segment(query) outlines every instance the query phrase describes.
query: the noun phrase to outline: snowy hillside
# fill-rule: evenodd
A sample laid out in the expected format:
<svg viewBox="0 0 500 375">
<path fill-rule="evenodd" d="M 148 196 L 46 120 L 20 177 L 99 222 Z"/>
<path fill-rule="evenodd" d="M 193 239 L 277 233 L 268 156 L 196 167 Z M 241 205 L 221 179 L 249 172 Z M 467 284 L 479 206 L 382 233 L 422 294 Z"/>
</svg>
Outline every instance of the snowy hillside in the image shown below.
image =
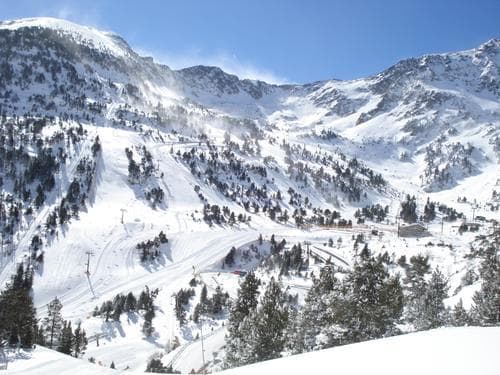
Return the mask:
<svg viewBox="0 0 500 375">
<path fill-rule="evenodd" d="M 273 373 L 277 372 L 291 374 L 324 373 L 328 368 L 345 374 L 357 374 L 365 372 L 376 374 L 419 374 L 423 373 L 465 375 L 473 373 L 485 375 L 493 375 L 498 373 L 495 348 L 499 338 L 499 328 L 458 328 L 437 330 L 421 333 L 410 334 L 403 336 L 347 346 L 265 362 L 258 364 L 226 371 L 221 374 L 238 374 Z M 76 371 L 80 374 L 109 374 L 124 373 L 133 374 L 134 372 L 107 369 L 97 365 L 87 364 L 46 349 L 38 348 L 32 353 L 26 353 L 24 359 L 13 362 L 9 369 L 9 373 L 26 375 L 44 373 L 70 374 Z M 430 358 L 430 361 L 421 361 L 420 358 Z"/>
<path fill-rule="evenodd" d="M 199 66 L 176 70 L 139 55 L 118 35 L 56 19 L 39 18 L 0 22 L 0 283 L 5 301 L 18 295 L 33 301 L 36 314 L 27 312 L 34 326 L 39 318 L 40 330 L 19 337 L 59 349 L 65 344 L 61 319 L 58 336 L 47 332 L 47 316 L 53 314 L 54 298 L 61 304 L 59 316 L 85 332 L 89 344 L 76 350 L 70 336 L 67 354 L 133 371 L 144 371 L 149 363 L 185 372 L 205 366 L 213 372 L 227 367 L 228 347 L 245 347 L 229 339 L 234 327 L 255 320 L 273 286 L 283 303 L 281 315 L 286 322 L 272 357 L 448 325 L 495 325 L 498 267 L 500 187 L 500 40 L 491 40 L 473 50 L 404 60 L 373 77 L 349 81 L 330 80 L 303 85 L 273 85 L 258 81 L 242 80 L 215 67 Z M 439 330 L 355 346 L 368 348 L 429 339 L 473 343 L 485 333 L 485 341 L 499 332 L 472 328 L 468 330 Z M 355 281 L 368 269 L 379 273 L 376 286 L 366 287 L 384 296 L 369 297 L 372 315 L 367 317 L 349 297 L 362 292 Z M 254 304 L 233 323 L 243 286 L 254 274 L 259 281 L 254 293 Z M 0 311 L 0 337 L 14 347 L 18 342 L 19 326 L 7 326 L 18 314 Z M 58 354 L 36 349 L 34 359 L 12 364 L 34 370 L 39 359 L 49 369 Z M 355 309 L 366 320 L 390 310 L 383 326 L 354 327 Z M 418 306 L 429 304 L 439 317 L 432 321 Z M 318 313 L 314 329 L 306 325 Z M 305 337 L 293 337 L 294 326 Z M 331 349 L 332 355 L 351 348 Z M 345 304 L 348 313 L 334 309 Z M 431 293 L 440 284 L 441 295 Z"/>
<path fill-rule="evenodd" d="M 496 355 L 496 344 L 499 338 L 499 328 L 470 328 L 452 329 L 448 328 L 361 343 L 264 362 L 223 372 L 222 374 L 252 374 L 259 373 L 268 374 L 277 372 L 291 374 L 323 373 L 328 370 L 345 374 L 360 374 L 365 373 L 391 375 L 395 374 L 447 374 L 464 375 L 473 373 L 485 375 L 498 373 L 498 366 L 495 359 Z"/>
</svg>

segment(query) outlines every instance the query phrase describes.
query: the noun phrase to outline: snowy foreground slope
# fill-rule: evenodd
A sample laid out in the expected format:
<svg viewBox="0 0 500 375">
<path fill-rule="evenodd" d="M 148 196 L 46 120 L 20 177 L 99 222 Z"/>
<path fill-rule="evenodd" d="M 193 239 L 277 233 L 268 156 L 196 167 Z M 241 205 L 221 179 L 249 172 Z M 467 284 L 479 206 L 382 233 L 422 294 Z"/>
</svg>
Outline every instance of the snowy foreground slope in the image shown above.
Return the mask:
<svg viewBox="0 0 500 375">
<path fill-rule="evenodd" d="M 500 365 L 498 361 L 498 345 L 500 338 L 500 328 L 446 328 L 355 344 L 269 361 L 225 371 L 221 373 L 225 375 L 268 374 L 314 374 L 327 373 L 344 374 L 419 375 L 423 374 L 444 375 L 468 375 L 472 374 L 493 375 L 500 373 Z"/>
<path fill-rule="evenodd" d="M 452 374 L 457 375 L 497 375 L 500 371 L 498 360 L 498 343 L 500 339 L 500 328 L 446 328 L 344 346 L 301 355 L 278 359 L 225 371 L 221 373 L 225 375 L 266 374 L 285 374 L 338 373 L 348 375 L 352 374 L 415 375 L 427 374 L 440 375 Z M 32 352 L 23 353 L 24 359 L 19 359 L 9 364 L 9 374 L 37 375 L 42 374 L 97 374 L 134 374 L 129 371 L 113 370 L 74 359 L 44 348 L 38 348 Z"/>
<path fill-rule="evenodd" d="M 404 60 L 377 75 L 352 81 L 329 80 L 305 85 L 273 85 L 258 81 L 242 80 L 215 67 L 193 67 L 175 71 L 133 51 L 119 36 L 62 20 L 41 18 L 0 22 L 0 179 L 0 288 L 4 288 L 20 264 L 34 272 L 32 293 L 38 320 L 47 316 L 47 304 L 56 297 L 62 302 L 62 317 L 84 328 L 90 343 L 79 361 L 39 347 L 28 361 L 18 357 L 10 367 L 19 373 L 108 373 L 111 362 L 120 370 L 143 372 L 152 357 L 183 372 L 202 369 L 200 334 L 205 338 L 205 354 L 209 372 L 221 370 L 229 308 L 198 321 L 193 318 L 204 283 L 211 298 L 219 286 L 234 301 L 241 283 L 240 271 L 255 271 L 265 284 L 275 275 L 301 305 L 321 269 L 330 264 L 343 271 L 351 270 L 363 246 L 389 261 L 392 274 L 400 274 L 403 280 L 411 256 L 426 255 L 432 268 L 439 267 L 450 288 L 444 304 L 452 309 L 460 300 L 469 311 L 474 293 L 481 288 L 480 260 L 473 251 L 497 243 L 500 199 L 500 40 L 491 40 L 471 50 Z M 359 358 L 378 355 L 395 371 L 443 374 L 448 363 L 466 373 L 483 373 L 466 366 L 492 365 L 494 342 L 499 342 L 499 329 L 470 328 L 437 330 L 328 350 L 233 371 L 280 372 L 280 365 L 307 374 L 317 362 L 329 370 L 377 366 Z M 158 290 L 154 304 L 153 332 L 144 333 L 144 310 L 123 311 L 113 318 L 98 310 L 128 292 L 138 296 L 145 287 Z M 282 252 L 302 245 L 301 266 L 289 271 L 267 264 L 272 237 L 287 243 Z M 414 195 L 416 219 L 426 228 L 423 237 L 399 237 L 402 201 Z M 191 288 L 195 294 L 182 307 L 187 319 L 181 325 L 175 309 L 178 291 Z M 153 247 L 157 252 L 154 259 L 144 259 L 139 246 L 153 240 L 162 232 L 169 241 Z M 437 357 L 437 349 L 446 349 L 438 372 L 425 370 L 423 356 Z M 72 182 L 81 193 L 71 206 L 66 203 Z M 376 206 L 380 219 L 361 213 Z M 434 215 L 426 218 L 428 202 L 435 204 Z M 47 158 L 57 165 L 45 176 Z M 70 213 L 61 220 L 63 202 Z M 102 363 L 103 367 L 91 366 L 89 359 Z M 234 264 L 226 261 L 234 248 Z M 311 367 L 301 368 L 301 357 Z M 151 192 L 162 192 L 156 200 Z M 99 151 L 93 150 L 99 138 Z M 49 220 L 55 212 L 58 220 Z"/>
</svg>

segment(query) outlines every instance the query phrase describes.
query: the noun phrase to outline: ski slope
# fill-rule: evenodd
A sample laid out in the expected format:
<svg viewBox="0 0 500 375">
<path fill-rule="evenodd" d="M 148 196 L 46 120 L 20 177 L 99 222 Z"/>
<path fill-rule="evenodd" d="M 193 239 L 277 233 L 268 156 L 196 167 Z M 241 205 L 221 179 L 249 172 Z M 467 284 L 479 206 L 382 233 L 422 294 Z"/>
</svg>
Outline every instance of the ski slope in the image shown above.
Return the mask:
<svg viewBox="0 0 500 375">
<path fill-rule="evenodd" d="M 340 266 L 349 267 L 353 258 L 352 235 L 364 233 L 374 251 L 409 256 L 420 253 L 430 254 L 433 263 L 453 276 L 450 281 L 453 289 L 460 283 L 464 262 L 461 258 L 469 249 L 468 244 L 474 237 L 466 232 L 457 243 L 456 229 L 447 223 L 442 234 L 438 224 L 428 228 L 438 241 L 454 244 L 453 251 L 446 248 L 428 249 L 425 240 L 396 238 L 393 226 L 384 224 L 356 225 L 351 229 L 346 228 L 328 229 L 313 228 L 305 230 L 289 225 L 280 225 L 261 215 L 253 215 L 249 225 L 208 227 L 203 221 L 193 219 L 199 217 L 203 204 L 194 191 L 194 186 L 199 182 L 183 164 L 176 161 L 170 150 L 177 147 L 176 143 L 154 141 L 140 133 L 120 128 L 86 126 L 89 134 L 98 135 L 103 145 L 101 157 L 98 161 L 96 179 L 87 209 L 62 230 L 46 250 L 43 267 L 35 272 L 34 298 L 39 316 L 45 316 L 47 303 L 56 296 L 62 301 L 64 318 L 81 323 L 90 339 L 85 358 L 94 357 L 107 366 L 113 361 L 122 368 L 143 371 L 149 357 L 156 353 L 164 354 L 174 341 L 178 340 L 184 352 L 173 361 L 174 367 L 187 371 L 201 367 L 200 341 L 190 344 L 200 329 L 195 327 L 182 331 L 174 314 L 172 295 L 182 288 L 186 288 L 195 271 L 206 275 L 209 283 L 215 272 L 220 272 L 220 262 L 232 246 L 237 248 L 255 241 L 261 233 L 267 240 L 273 233 L 279 238 L 285 238 L 289 244 L 307 241 L 311 244 L 311 251 L 324 259 L 330 258 Z M 159 294 L 155 302 L 158 307 L 153 323 L 156 333 L 147 340 L 141 332 L 142 316 L 123 317 L 121 322 L 104 322 L 103 318 L 90 316 L 94 307 L 114 298 L 115 294 L 132 292 L 137 295 L 147 285 L 150 289 L 159 288 Z M 158 167 L 155 177 L 165 192 L 165 203 L 153 209 L 144 199 L 139 186 L 128 182 L 127 159 L 124 148 L 146 145 Z M 136 243 L 156 237 L 161 230 L 169 239 L 167 252 L 158 262 L 145 266 L 140 263 Z M 311 281 L 285 276 L 282 282 L 303 299 Z M 228 206 L 237 213 L 245 210 L 215 191 L 206 189 L 204 193 L 212 203 Z M 207 361 L 215 362 L 214 351 L 222 355 L 223 334 L 216 334 L 208 340 Z M 237 277 L 223 274 L 219 280 L 231 296 L 236 296 L 238 285 Z M 451 299 L 449 305 L 463 297 L 465 305 L 469 307 L 473 289 L 469 288 Z M 87 250 L 91 251 L 89 275 L 86 275 Z M 165 355 L 163 362 L 169 364 L 176 352 Z M 337 245 L 333 248 L 325 245 L 331 237 Z M 376 229 L 385 236 L 371 236 L 372 229 Z M 35 222 L 42 222 L 45 212 L 41 212 Z M 123 208 L 125 221 L 120 222 Z M 284 179 L 276 184 L 285 184 Z"/>
<path fill-rule="evenodd" d="M 239 279 L 219 265 L 230 249 L 254 243 L 261 233 L 266 241 L 273 235 L 291 245 L 301 243 L 319 259 L 347 268 L 352 266 L 356 252 L 353 248 L 354 238 L 362 233 L 373 252 L 397 257 L 427 254 L 433 267 L 439 266 L 449 280 L 451 296 L 445 303 L 451 308 L 461 299 L 467 308 L 480 284 L 462 285 L 464 273 L 475 265 L 463 256 L 468 254 L 476 235 L 490 233 L 485 219 L 479 233 L 457 234 L 458 222 L 440 225 L 438 219 L 428 224 L 429 238 L 397 238 L 396 219 L 405 194 L 416 195 L 421 212 L 427 198 L 457 209 L 470 219 L 475 214 L 490 219 L 500 219 L 493 207 L 492 191 L 500 189 L 498 138 L 500 106 L 497 96 L 480 85 L 484 78 L 498 79 L 494 69 L 499 63 L 500 41 L 490 41 L 477 49 L 448 55 L 453 65 L 448 75 L 439 74 L 444 56 L 436 55 L 406 60 L 373 77 L 350 81 L 325 81 L 303 86 L 279 86 L 241 80 L 213 67 L 198 67 L 174 72 L 134 53 L 119 36 L 60 20 L 41 18 L 0 23 L 0 29 L 14 33 L 34 27 L 53 29 L 71 45 L 84 45 L 123 63 L 123 71 L 90 59 L 75 63 L 75 74 L 102 83 L 102 90 L 77 92 L 93 102 L 106 104 L 102 113 L 82 124 L 89 136 L 61 171 L 50 204 L 41 208 L 31 222 L 26 222 L 15 238 L 16 252 L 0 260 L 0 286 L 5 285 L 20 262 L 28 263 L 30 241 L 49 213 L 61 200 L 74 176 L 79 160 L 90 152 L 90 141 L 99 136 L 103 148 L 86 209 L 58 230 L 56 238 L 44 238 L 44 261 L 35 272 L 34 299 L 39 319 L 45 317 L 47 305 L 56 295 L 63 304 L 62 317 L 83 326 L 90 340 L 84 359 L 94 357 L 107 368 L 114 361 L 118 368 L 142 372 L 151 355 L 159 355 L 164 363 L 185 371 L 201 368 L 200 326 L 180 327 L 174 313 L 173 294 L 187 286 L 195 271 L 210 283 L 215 276 L 229 296 L 236 297 Z M 203 204 L 194 188 L 201 184 L 203 195 L 213 205 L 226 206 L 237 214 L 250 214 L 228 196 L 195 176 L 175 154 L 195 147 L 208 153 L 202 134 L 220 151 L 226 131 L 239 148 L 245 138 L 258 136 L 258 152 L 240 153 L 242 161 L 265 167 L 269 195 L 291 189 L 308 198 L 312 207 L 339 210 L 345 219 L 352 219 L 356 210 L 370 204 L 388 205 L 390 214 L 383 223 L 354 224 L 353 228 L 297 227 L 292 219 L 282 225 L 269 219 L 262 209 L 249 223 L 209 227 L 202 219 Z M 291 157 L 316 172 L 320 167 L 332 171 L 332 165 L 317 161 L 324 157 L 336 162 L 357 159 L 389 182 L 381 191 L 369 188 L 359 202 L 346 199 L 335 184 L 315 187 L 310 175 L 301 180 L 288 171 L 289 151 L 283 145 L 298 149 Z M 440 190 L 427 189 L 422 178 L 426 165 L 426 148 L 442 138 L 444 146 L 459 142 L 476 147 L 470 159 L 475 168 L 469 175 L 453 168 L 450 185 Z M 122 315 L 122 322 L 106 322 L 100 317 L 91 317 L 93 309 L 118 294 L 139 293 L 147 286 L 160 291 L 155 302 L 154 335 L 146 339 L 141 331 L 142 319 L 138 314 Z M 144 187 L 129 182 L 125 147 L 135 151 L 144 146 L 151 152 L 156 169 L 152 179 L 165 193 L 165 201 L 154 208 L 144 197 Z M 437 348 L 457 332 L 456 342 L 467 341 L 465 331 L 443 330 L 438 333 L 425 333 L 363 344 L 375 353 L 385 345 L 395 357 L 397 344 L 415 346 L 415 356 L 428 355 L 417 343 L 436 338 Z M 136 244 L 156 237 L 162 230 L 169 240 L 162 257 L 148 265 L 141 264 Z M 220 325 L 207 334 L 205 357 L 215 369 L 223 353 L 224 331 Z M 28 374 L 39 365 L 44 372 L 68 370 L 57 365 L 58 355 L 42 349 L 33 352 L 33 365 L 25 363 Z M 24 88 L 9 86 L 23 108 L 29 104 L 28 98 L 36 94 L 49 95 L 53 81 Z M 309 277 L 283 276 L 282 283 L 302 299 L 312 283 Z M 355 369 L 359 361 L 347 355 L 344 369 Z M 23 51 L 22 60 L 29 62 L 38 49 Z M 284 192 L 283 207 L 292 212 L 293 208 Z M 74 89 L 63 76 L 59 79 L 71 93 Z M 469 330 L 472 344 L 481 331 Z M 80 109 L 68 108 L 69 114 L 81 117 Z M 324 352 L 332 354 L 351 350 L 346 347 Z M 320 137 L 322 131 L 335 133 L 335 138 Z M 469 203 L 456 202 L 461 195 L 470 197 Z M 80 371 L 101 371 L 78 364 Z M 317 272 L 321 266 L 314 264 L 306 273 Z M 129 95 L 127 89 L 136 88 L 140 96 Z M 438 79 L 429 79 L 427 72 L 434 72 Z M 181 346 L 169 353 L 175 342 Z M 381 83 L 391 90 L 376 88 Z M 249 271 L 257 264 L 245 264 Z M 449 100 L 439 104 L 441 95 Z M 270 273 L 260 275 L 264 281 Z"/>
</svg>

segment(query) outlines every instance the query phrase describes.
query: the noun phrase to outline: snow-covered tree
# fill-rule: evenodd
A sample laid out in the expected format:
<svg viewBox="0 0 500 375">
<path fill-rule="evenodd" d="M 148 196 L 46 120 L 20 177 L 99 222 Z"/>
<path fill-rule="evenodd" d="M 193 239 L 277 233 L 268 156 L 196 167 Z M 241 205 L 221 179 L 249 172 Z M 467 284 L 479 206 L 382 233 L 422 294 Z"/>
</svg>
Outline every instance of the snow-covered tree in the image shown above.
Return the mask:
<svg viewBox="0 0 500 375">
<path fill-rule="evenodd" d="M 415 324 L 416 321 L 421 320 L 424 314 L 424 309 L 425 303 L 424 301 L 427 289 L 427 284 L 426 277 L 430 270 L 428 258 L 421 255 L 411 256 L 409 265 L 405 265 L 405 277 L 403 281 L 405 286 L 406 295 L 405 302 L 405 317 L 408 322 Z"/>
<path fill-rule="evenodd" d="M 462 299 L 461 298 L 455 306 L 454 306 L 452 314 L 452 324 L 455 326 L 466 326 L 470 324 L 471 322 L 470 316 L 466 309 L 464 308 Z"/>
<path fill-rule="evenodd" d="M 246 339 L 250 339 L 251 353 L 252 357 L 249 363 L 278 358 L 284 347 L 285 341 L 285 333 L 288 322 L 288 308 L 286 303 L 287 295 L 283 290 L 279 282 L 272 278 L 267 286 L 259 305 L 252 319 L 248 320 L 252 322 L 252 335 Z"/>
<path fill-rule="evenodd" d="M 88 342 L 85 331 L 81 327 L 81 326 L 80 322 L 74 332 L 74 336 L 72 352 L 75 357 L 79 357 L 82 354 L 84 354 L 87 347 Z"/>
<path fill-rule="evenodd" d="M 449 322 L 449 312 L 444 304 L 444 299 L 448 297 L 447 293 L 449 288 L 442 272 L 438 268 L 435 269 L 427 286 L 424 301 L 424 313 L 420 320 L 416 321 L 415 327 L 420 330 L 425 330 L 439 327 L 445 325 Z"/>
<path fill-rule="evenodd" d="M 226 356 L 224 361 L 225 367 L 235 367 L 246 363 L 245 354 L 249 352 L 248 343 L 245 339 L 252 329 L 244 322 L 257 307 L 260 281 L 253 272 L 249 272 L 240 286 L 237 299 L 234 302 L 231 308 L 228 324 L 226 340 Z"/>
<path fill-rule="evenodd" d="M 63 326 L 63 318 L 61 312 L 62 304 L 56 296 L 47 306 L 47 315 L 42 321 L 42 326 L 44 333 L 45 340 L 47 344 L 51 349 L 58 346 L 59 342 L 58 342 Z"/>
<path fill-rule="evenodd" d="M 473 299 L 474 305 L 472 311 L 475 323 L 484 326 L 498 325 L 500 322 L 500 268 L 498 258 L 498 248 L 493 244 L 485 249 L 479 272 L 482 280 L 481 289 L 474 294 Z"/>
<path fill-rule="evenodd" d="M 331 325 L 330 312 L 328 308 L 331 295 L 334 291 L 339 291 L 340 287 L 340 282 L 335 277 L 333 266 L 325 266 L 320 271 L 319 278 L 313 278 L 313 284 L 306 297 L 304 305 L 299 312 L 290 317 L 290 322 L 287 335 L 287 349 L 294 354 L 315 350 L 322 348 L 325 340 L 329 342 L 333 341 L 324 330 Z"/>
<path fill-rule="evenodd" d="M 74 337 L 70 321 L 64 321 L 60 336 L 58 342 L 59 342 L 57 350 L 62 353 L 69 355 L 71 355 L 73 350 L 74 342 Z"/>
<path fill-rule="evenodd" d="M 392 335 L 396 333 L 396 324 L 401 316 L 403 307 L 403 292 L 398 276 L 390 276 L 381 258 L 374 258 L 366 246 L 361 253 L 352 270 L 347 276 L 343 283 L 343 294 L 337 298 L 333 298 L 330 304 L 334 317 L 338 314 L 341 318 L 337 321 L 347 330 L 343 337 L 343 343 L 350 342 L 355 342 Z"/>
<path fill-rule="evenodd" d="M 4 340 L 11 346 L 20 346 L 30 348 L 35 341 L 38 330 L 36 322 L 36 311 L 34 307 L 31 293 L 32 281 L 32 274 L 31 270 L 25 270 L 24 266 L 20 264 L 15 275 L 11 279 L 11 281 L 0 294 L 0 341 Z"/>
<path fill-rule="evenodd" d="M 401 202 L 401 208 L 400 215 L 402 219 L 406 222 L 411 223 L 413 223 L 417 221 L 417 211 L 416 213 L 417 206 L 416 200 L 415 196 L 411 197 L 408 194 L 405 201 Z"/>
</svg>

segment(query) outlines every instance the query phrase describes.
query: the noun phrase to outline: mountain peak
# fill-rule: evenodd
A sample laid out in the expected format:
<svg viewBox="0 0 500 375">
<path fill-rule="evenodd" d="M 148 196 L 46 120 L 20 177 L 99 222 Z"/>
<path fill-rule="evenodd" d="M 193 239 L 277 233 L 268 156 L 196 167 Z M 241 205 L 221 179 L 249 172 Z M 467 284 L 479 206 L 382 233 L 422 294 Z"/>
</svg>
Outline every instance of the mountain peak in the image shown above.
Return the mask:
<svg viewBox="0 0 500 375">
<path fill-rule="evenodd" d="M 499 50 L 500 48 L 500 38 L 493 38 L 482 44 L 478 47 L 478 50 L 485 51 Z"/>
<path fill-rule="evenodd" d="M 19 30 L 25 28 L 33 28 L 50 29 L 65 34 L 70 35 L 76 40 L 81 42 L 92 43 L 94 47 L 111 53 L 118 56 L 126 55 L 130 49 L 128 45 L 121 37 L 114 33 L 100 30 L 89 26 L 84 26 L 67 20 L 49 17 L 35 17 L 4 21 L 0 22 L 0 30 Z"/>
</svg>

